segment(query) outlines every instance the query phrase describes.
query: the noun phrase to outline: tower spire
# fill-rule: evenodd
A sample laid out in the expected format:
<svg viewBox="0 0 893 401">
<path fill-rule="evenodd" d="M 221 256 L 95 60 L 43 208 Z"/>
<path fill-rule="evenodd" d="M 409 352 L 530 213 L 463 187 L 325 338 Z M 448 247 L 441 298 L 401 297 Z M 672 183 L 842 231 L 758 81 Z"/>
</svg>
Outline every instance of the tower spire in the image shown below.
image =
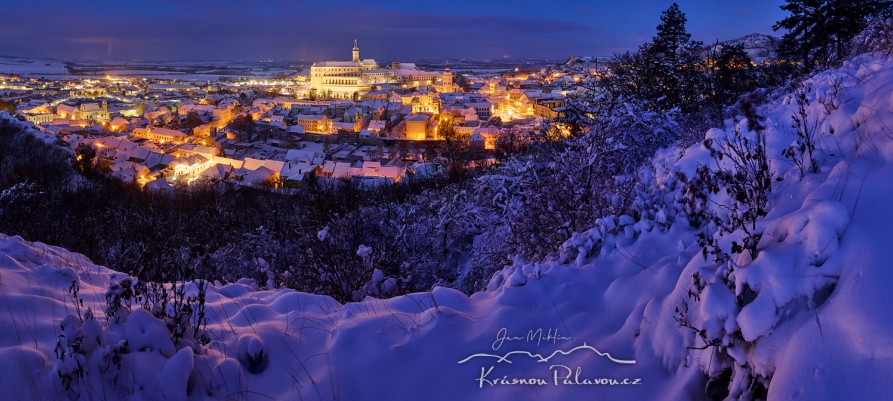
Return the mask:
<svg viewBox="0 0 893 401">
<path fill-rule="evenodd" d="M 445 87 L 452 87 L 453 83 L 453 75 L 450 69 L 448 60 L 446 60 L 446 64 L 445 69 L 442 75 L 442 85 Z"/>
<path fill-rule="evenodd" d="M 353 50 L 352 52 L 353 58 L 352 57 L 353 62 L 358 62 L 360 61 L 359 56 L 359 50 L 357 42 L 357 41 L 355 38 Z"/>
</svg>

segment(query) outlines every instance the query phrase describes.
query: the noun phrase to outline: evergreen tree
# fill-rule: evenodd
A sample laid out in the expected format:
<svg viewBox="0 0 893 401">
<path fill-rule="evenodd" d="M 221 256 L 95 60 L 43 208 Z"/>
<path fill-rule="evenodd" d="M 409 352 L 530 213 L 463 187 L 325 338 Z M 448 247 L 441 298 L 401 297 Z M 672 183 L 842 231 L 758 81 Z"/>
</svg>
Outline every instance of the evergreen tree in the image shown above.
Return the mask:
<svg viewBox="0 0 893 401">
<path fill-rule="evenodd" d="M 443 145 L 441 149 L 439 161 L 443 164 L 447 171 L 451 180 L 458 181 L 465 177 L 466 171 L 468 168 L 471 156 L 469 142 L 469 135 L 458 132 L 453 125 L 453 118 L 445 117 L 440 120 L 438 127 L 438 136 L 443 139 Z"/>
<path fill-rule="evenodd" d="M 827 30 L 831 37 L 831 46 L 834 60 L 838 61 L 845 56 L 846 50 L 850 43 L 867 25 L 869 21 L 879 16 L 889 16 L 893 10 L 893 3 L 888 0 L 850 0 L 846 1 L 834 0 L 829 0 L 827 7 L 828 9 L 826 22 L 828 26 Z"/>
<path fill-rule="evenodd" d="M 742 95 L 755 89 L 755 82 L 752 61 L 741 43 L 736 43 L 729 45 L 722 45 L 718 55 L 715 61 L 714 70 L 716 86 L 716 94 L 723 99 L 735 101 Z"/>
<path fill-rule="evenodd" d="M 202 120 L 195 111 L 189 111 L 186 116 L 184 123 L 181 125 L 186 129 L 187 133 L 192 134 L 194 129 L 195 128 L 203 124 Z"/>
<path fill-rule="evenodd" d="M 788 31 L 783 37 L 778 50 L 779 55 L 793 61 L 800 61 L 807 71 L 817 67 L 827 67 L 842 58 L 849 43 L 865 26 L 870 19 L 878 16 L 890 14 L 893 4 L 888 0 L 787 0 L 781 9 L 790 12 L 789 16 L 773 25 L 773 29 L 777 31 L 783 29 Z"/>
<path fill-rule="evenodd" d="M 668 110 L 677 107 L 685 111 L 691 111 L 698 101 L 702 81 L 703 63 L 697 51 L 703 47 L 702 42 L 692 40 L 691 35 L 686 28 L 687 19 L 675 2 L 670 8 L 661 13 L 661 22 L 657 27 L 657 35 L 653 38 L 653 42 L 642 45 L 640 49 L 644 69 L 641 75 L 646 79 L 646 87 L 653 91 L 649 95 L 657 104 L 659 108 Z"/>
<path fill-rule="evenodd" d="M 75 150 L 76 156 L 76 165 L 82 172 L 86 173 L 90 173 L 94 171 L 95 164 L 96 150 L 92 146 L 84 144 L 79 144 Z"/>
<path fill-rule="evenodd" d="M 685 25 L 687 21 L 685 14 L 680 11 L 678 4 L 674 3 L 669 9 L 663 11 L 660 18 L 661 22 L 657 27 L 657 36 L 653 37 L 653 42 L 648 48 L 650 53 L 664 63 L 674 66 L 679 65 L 679 60 L 681 53 L 688 49 L 691 44 L 696 43 L 691 41 L 691 34 L 687 32 Z"/>
<path fill-rule="evenodd" d="M 707 48 L 706 59 L 706 76 L 703 92 L 706 98 L 705 110 L 710 114 L 714 121 L 722 121 L 725 117 L 725 107 L 735 102 L 744 94 L 757 88 L 757 82 L 755 68 L 742 43 L 722 44 L 717 42 Z"/>
</svg>

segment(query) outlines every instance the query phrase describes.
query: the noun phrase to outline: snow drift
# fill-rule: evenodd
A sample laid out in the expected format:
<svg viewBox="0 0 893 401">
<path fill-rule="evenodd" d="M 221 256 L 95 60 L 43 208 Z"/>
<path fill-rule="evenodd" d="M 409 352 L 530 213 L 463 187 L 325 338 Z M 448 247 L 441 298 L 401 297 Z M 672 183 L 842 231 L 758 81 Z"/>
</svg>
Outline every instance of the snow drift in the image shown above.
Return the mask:
<svg viewBox="0 0 893 401">
<path fill-rule="evenodd" d="M 646 399 L 763 398 L 785 400 L 885 399 L 892 392 L 893 348 L 886 339 L 893 335 L 893 299 L 886 290 L 893 286 L 893 227 L 888 201 L 893 194 L 893 60 L 861 56 L 838 69 L 816 75 L 801 86 L 811 124 L 816 124 L 818 140 L 814 155 L 818 171 L 804 173 L 782 153 L 796 138 L 790 117 L 798 111 L 797 94 L 784 95 L 758 110 L 766 119 L 766 142 L 774 181 L 756 258 L 741 257 L 720 263 L 704 258 L 682 205 L 658 211 L 656 221 L 633 221 L 628 215 L 605 219 L 600 226 L 624 227 L 625 241 L 606 241 L 604 229 L 577 234 L 565 247 L 580 250 L 557 260 L 533 262 L 518 259 L 493 277 L 487 291 L 470 296 L 445 288 L 383 300 L 371 298 L 342 305 L 327 297 L 259 287 L 254 281 L 209 285 L 206 296 L 207 344 L 173 338 L 162 320 L 135 304 L 107 318 L 107 297 L 126 276 L 95 265 L 81 255 L 14 237 L 0 237 L 0 369 L 5 398 L 16 399 L 335 399 Z M 669 199 L 677 197 L 672 182 L 678 171 L 691 175 L 699 164 L 714 166 L 708 149 L 700 143 L 688 149 L 667 149 L 655 157 L 655 182 L 666 184 Z M 589 258 L 588 246 L 603 240 L 614 245 Z M 736 129 L 712 130 L 707 136 L 720 139 Z M 720 247 L 728 247 L 738 232 L 721 237 Z"/>
</svg>

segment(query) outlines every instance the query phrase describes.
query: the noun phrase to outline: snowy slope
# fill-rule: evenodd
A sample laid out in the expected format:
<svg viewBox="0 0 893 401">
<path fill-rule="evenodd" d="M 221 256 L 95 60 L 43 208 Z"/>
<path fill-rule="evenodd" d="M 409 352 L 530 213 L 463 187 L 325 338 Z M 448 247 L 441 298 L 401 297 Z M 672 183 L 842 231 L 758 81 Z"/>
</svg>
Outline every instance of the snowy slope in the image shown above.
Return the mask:
<svg viewBox="0 0 893 401">
<path fill-rule="evenodd" d="M 893 60 L 862 57 L 839 68 L 809 79 L 808 110 L 822 128 L 817 153 L 819 172 L 802 174 L 781 152 L 796 138 L 790 126 L 797 105 L 791 93 L 763 107 L 772 171 L 783 179 L 773 184 L 769 214 L 759 222 L 766 229 L 757 259 L 738 258 L 733 265 L 705 261 L 683 213 L 670 211 L 669 221 L 676 221 L 666 232 L 644 223 L 629 231 L 630 245 L 604 247 L 598 257 L 536 263 L 519 260 L 493 277 L 488 291 L 470 297 L 442 287 L 427 293 L 341 305 L 329 298 L 286 290 L 259 290 L 253 282 L 211 286 L 207 298 L 209 345 L 170 342 L 165 325 L 138 307 L 110 323 L 103 314 L 108 284 L 124 276 L 94 265 L 83 256 L 14 237 L 0 237 L 0 361 L 0 382 L 8 399 L 58 399 L 68 397 L 57 372 L 72 372 L 71 359 L 59 363 L 55 350 L 60 334 L 82 333 L 87 375 L 76 389 L 82 399 L 319 399 L 323 400 L 504 399 L 703 399 L 708 379 L 732 370 L 730 398 L 748 399 L 751 380 L 768 382 L 768 399 L 791 400 L 885 399 L 893 392 L 893 347 L 887 340 L 893 334 L 892 301 L 885 291 L 893 286 L 893 216 L 889 211 L 893 172 Z M 687 150 L 664 150 L 656 159 L 658 181 L 671 182 L 675 171 L 693 172 L 698 163 L 713 165 L 707 149 L 701 143 Z M 80 325 L 69 290 L 73 279 L 79 282 L 78 295 L 96 316 Z M 673 319 L 688 305 L 687 321 L 719 346 L 705 348 L 701 337 Z M 707 133 L 713 139 L 731 134 L 732 128 Z M 127 340 L 127 352 L 120 352 L 122 340 Z"/>
<path fill-rule="evenodd" d="M 656 398 L 666 390 L 684 391 L 658 363 L 638 361 L 635 365 L 617 364 L 584 349 L 542 364 L 520 354 L 510 358 L 512 363 L 495 364 L 492 358 L 479 357 L 463 364 L 457 362 L 476 353 L 502 354 L 519 350 L 548 354 L 557 349 L 568 351 L 585 343 L 622 360 L 635 359 L 634 338 L 640 319 L 624 316 L 641 316 L 643 294 L 668 293 L 682 266 L 675 259 L 653 252 L 630 261 L 616 256 L 592 266 L 546 268 L 540 280 L 530 277 L 523 287 L 510 286 L 469 298 L 457 291 L 439 288 L 431 292 L 384 300 L 373 300 L 342 306 L 328 298 L 289 291 L 256 291 L 251 284 L 234 284 L 210 289 L 208 297 L 212 341 L 189 365 L 174 349 L 162 324 L 140 309 L 129 316 L 125 324 L 114 324 L 101 335 L 100 348 L 128 338 L 131 350 L 119 371 L 129 372 L 110 385 L 111 377 L 91 377 L 83 398 L 134 395 L 136 399 L 157 399 L 168 390 L 166 382 L 189 383 L 190 399 L 224 399 L 240 392 L 244 399 L 450 399 L 537 398 L 567 395 L 573 399 L 599 394 L 639 398 Z M 0 343 L 4 360 L 15 361 L 0 367 L 0 382 L 14 390 L 15 398 L 63 398 L 65 391 L 57 382 L 54 349 L 63 317 L 75 312 L 67 292 L 73 276 L 80 280 L 80 296 L 97 311 L 101 310 L 111 271 L 91 264 L 83 256 L 13 237 L 2 239 L 3 268 L 0 283 L 4 296 Z M 553 386 L 553 375 L 552 364 L 583 368 L 583 378 L 642 379 L 640 386 Z M 238 361 L 242 338 L 258 338 L 268 352 L 269 364 L 260 374 L 250 374 Z M 479 386 L 480 368 L 496 366 L 486 379 L 539 377 L 549 382 L 542 386 Z M 509 336 L 526 336 L 529 329 L 543 328 L 543 342 L 509 341 L 494 351 L 493 345 L 503 327 Z M 223 389 L 213 389 L 207 384 L 217 366 L 233 368 Z M 165 380 L 160 377 L 175 363 L 185 365 Z M 643 273 L 637 263 L 645 262 L 658 272 Z M 548 340 L 548 330 L 561 334 L 561 340 Z M 187 395 L 171 394 L 173 400 Z"/>
<path fill-rule="evenodd" d="M 709 349 L 701 351 L 680 352 L 679 341 L 693 347 L 702 347 L 704 343 L 666 319 L 685 303 L 696 309 L 691 314 L 700 326 L 728 345 L 727 355 L 760 376 L 773 378 L 767 392 L 770 399 L 888 399 L 892 387 L 886 379 L 893 368 L 890 345 L 881 340 L 893 334 L 893 323 L 888 315 L 892 303 L 883 293 L 893 283 L 889 247 L 893 234 L 887 200 L 893 191 L 890 182 L 893 131 L 888 128 L 893 122 L 893 62 L 862 56 L 838 69 L 822 73 L 804 82 L 809 124 L 817 125 L 819 144 L 815 152 L 820 172 L 803 176 L 790 159 L 781 158 L 781 151 L 795 139 L 791 116 L 799 109 L 792 93 L 763 108 L 769 126 L 766 132 L 772 169 L 784 180 L 774 185 L 770 213 L 761 223 L 766 233 L 760 244 L 760 255 L 754 261 L 740 260 L 732 273 L 725 266 L 713 266 L 697 257 L 686 266 L 672 294 L 646 307 L 645 320 L 656 322 L 654 329 L 643 328 L 654 350 L 672 367 L 678 362 L 700 364 L 705 371 L 716 372 L 718 365 L 729 365 Z M 703 146 L 694 146 L 676 164 L 676 168 L 691 171 L 696 163 L 712 163 Z M 712 130 L 707 136 L 714 138 L 730 135 L 730 131 Z M 745 341 L 735 340 L 721 330 L 737 331 Z M 699 301 L 692 301 L 691 291 L 703 286 Z M 695 274 L 702 282 L 693 285 Z M 743 307 L 736 303 L 746 298 Z"/>
</svg>

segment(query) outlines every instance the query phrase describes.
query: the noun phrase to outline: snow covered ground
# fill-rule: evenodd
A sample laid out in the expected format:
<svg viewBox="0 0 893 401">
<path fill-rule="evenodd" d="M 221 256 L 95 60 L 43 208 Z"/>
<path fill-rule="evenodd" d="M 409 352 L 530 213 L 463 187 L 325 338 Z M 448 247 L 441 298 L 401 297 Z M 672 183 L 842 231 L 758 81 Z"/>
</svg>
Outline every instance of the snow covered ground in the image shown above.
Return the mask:
<svg viewBox="0 0 893 401">
<path fill-rule="evenodd" d="M 20 57 L 0 56 L 0 73 L 13 74 L 26 74 L 34 76 L 67 74 L 67 70 L 64 62 L 52 59 L 35 59 Z"/>
<path fill-rule="evenodd" d="M 892 298 L 893 278 L 893 216 L 888 205 L 893 192 L 893 60 L 862 56 L 838 69 L 819 74 L 805 83 L 810 119 L 818 124 L 819 142 L 815 155 L 820 172 L 804 174 L 780 153 L 795 140 L 790 117 L 799 109 L 794 94 L 782 96 L 759 110 L 766 119 L 770 167 L 781 180 L 773 183 L 769 215 L 759 221 L 765 232 L 756 259 L 741 257 L 733 263 L 713 263 L 702 258 L 694 232 L 679 211 L 666 211 L 672 224 L 664 232 L 653 222 L 614 221 L 629 226 L 626 240 L 609 241 L 597 257 L 541 262 L 518 261 L 495 275 L 487 291 L 470 296 L 445 288 L 384 300 L 373 299 L 342 305 L 329 298 L 283 290 L 262 290 L 252 282 L 210 286 L 207 296 L 208 344 L 201 346 L 184 339 L 174 345 L 163 323 L 138 306 L 108 322 L 104 314 L 108 287 L 125 276 L 94 265 L 83 256 L 16 237 L 0 237 L 0 382 L 6 399 L 60 399 L 68 396 L 58 373 L 71 378 L 80 363 L 88 374 L 72 388 L 83 399 L 409 400 L 576 399 L 704 399 L 709 378 L 731 371 L 729 399 L 750 399 L 756 382 L 767 382 L 769 400 L 888 399 L 893 392 Z M 686 150 L 669 149 L 656 156 L 657 180 L 669 182 L 676 171 L 693 172 L 698 163 L 713 165 L 707 149 L 701 143 Z M 707 133 L 713 139 L 731 134 L 732 128 Z M 676 324 L 682 309 L 686 322 L 701 333 Z M 79 282 L 77 296 L 71 295 L 72 281 Z M 80 320 L 90 307 L 95 318 Z M 723 238 L 726 248 L 738 233 Z M 84 299 L 80 312 L 75 307 L 77 298 Z"/>
</svg>

